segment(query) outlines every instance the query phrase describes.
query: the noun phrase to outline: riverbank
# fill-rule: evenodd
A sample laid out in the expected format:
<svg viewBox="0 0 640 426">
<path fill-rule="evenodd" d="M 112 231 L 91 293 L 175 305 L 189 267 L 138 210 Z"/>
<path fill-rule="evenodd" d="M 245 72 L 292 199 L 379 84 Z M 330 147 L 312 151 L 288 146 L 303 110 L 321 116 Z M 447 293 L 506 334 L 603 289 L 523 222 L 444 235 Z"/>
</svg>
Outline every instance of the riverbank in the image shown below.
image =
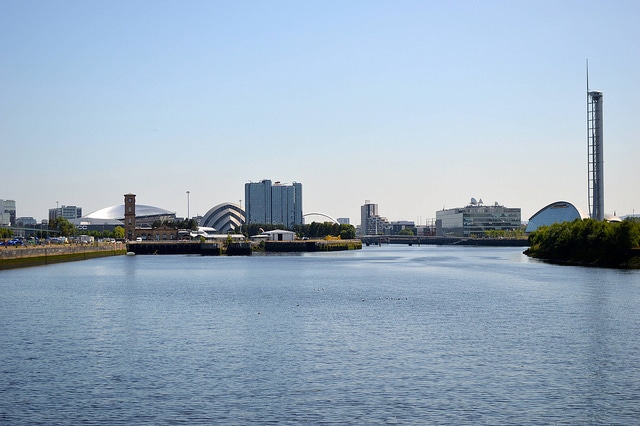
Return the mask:
<svg viewBox="0 0 640 426">
<path fill-rule="evenodd" d="M 117 242 L 97 245 L 64 245 L 56 246 L 52 245 L 29 247 L 7 247 L 0 249 L 0 270 L 24 267 L 37 266 L 73 261 L 110 256 L 124 255 L 126 252 L 126 247 L 124 243 Z"/>
<path fill-rule="evenodd" d="M 640 269 L 640 248 L 632 248 L 634 249 L 629 249 L 627 253 L 615 259 L 596 259 L 588 258 L 584 259 L 574 258 L 570 259 L 556 258 L 544 258 L 539 256 L 536 252 L 529 249 L 525 250 L 523 253 L 528 256 L 548 263 L 560 265 L 606 268 L 623 269 Z"/>
</svg>

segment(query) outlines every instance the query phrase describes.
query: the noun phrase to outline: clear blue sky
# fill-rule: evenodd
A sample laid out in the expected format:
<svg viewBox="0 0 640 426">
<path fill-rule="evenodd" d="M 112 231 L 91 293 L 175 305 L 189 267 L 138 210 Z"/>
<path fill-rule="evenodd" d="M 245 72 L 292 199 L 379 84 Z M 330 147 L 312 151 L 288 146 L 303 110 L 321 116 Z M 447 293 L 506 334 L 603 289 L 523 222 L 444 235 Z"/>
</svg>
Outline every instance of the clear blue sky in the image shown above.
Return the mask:
<svg viewBox="0 0 640 426">
<path fill-rule="evenodd" d="M 81 206 L 85 213 L 123 202 L 123 193 L 136 192 L 139 202 L 187 214 L 187 189 L 191 215 L 202 214 L 218 203 L 243 200 L 245 182 L 265 179 L 303 183 L 304 212 L 319 211 L 359 224 L 359 210 L 365 199 L 378 204 L 380 214 L 396 221 L 434 218 L 436 210 L 466 205 L 471 197 L 520 208 L 525 220 L 548 203 L 564 199 L 587 211 L 585 59 L 590 59 L 590 88 L 604 91 L 605 211 L 622 215 L 640 212 L 640 2 L 636 1 L 106 1 L 0 1 L 0 143 L 3 161 L 0 198 L 15 200 L 19 216 L 47 217 L 48 209 L 63 204 Z"/>
</svg>

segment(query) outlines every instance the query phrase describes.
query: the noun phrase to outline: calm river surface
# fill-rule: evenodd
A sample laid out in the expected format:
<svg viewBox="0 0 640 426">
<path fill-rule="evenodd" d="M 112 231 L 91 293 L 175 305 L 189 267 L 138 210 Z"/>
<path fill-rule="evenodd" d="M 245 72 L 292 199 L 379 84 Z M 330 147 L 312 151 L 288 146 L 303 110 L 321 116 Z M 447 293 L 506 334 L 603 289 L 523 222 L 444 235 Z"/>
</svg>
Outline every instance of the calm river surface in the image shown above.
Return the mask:
<svg viewBox="0 0 640 426">
<path fill-rule="evenodd" d="M 520 248 L 382 246 L 350 252 L 242 257 L 158 256 L 114 257 L 0 272 L 0 424 L 8 424 L 404 424 L 637 424 L 640 420 L 640 271 L 622 271 L 549 265 L 525 258 Z"/>
</svg>

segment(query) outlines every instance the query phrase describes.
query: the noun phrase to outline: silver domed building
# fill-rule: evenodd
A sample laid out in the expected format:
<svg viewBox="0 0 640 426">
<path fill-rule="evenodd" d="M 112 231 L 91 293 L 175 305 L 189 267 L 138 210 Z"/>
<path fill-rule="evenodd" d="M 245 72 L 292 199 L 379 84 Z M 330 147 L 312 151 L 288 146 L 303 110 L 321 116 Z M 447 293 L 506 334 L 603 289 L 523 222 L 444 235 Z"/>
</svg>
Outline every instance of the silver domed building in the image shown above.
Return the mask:
<svg viewBox="0 0 640 426">
<path fill-rule="evenodd" d="M 100 209 L 80 218 L 69 221 L 80 230 L 95 230 L 99 231 L 112 230 L 117 226 L 124 226 L 125 206 L 121 204 Z M 168 210 L 157 207 L 145 205 L 136 205 L 136 226 L 145 227 L 150 227 L 156 221 L 171 221 L 175 220 L 176 214 Z"/>
</svg>

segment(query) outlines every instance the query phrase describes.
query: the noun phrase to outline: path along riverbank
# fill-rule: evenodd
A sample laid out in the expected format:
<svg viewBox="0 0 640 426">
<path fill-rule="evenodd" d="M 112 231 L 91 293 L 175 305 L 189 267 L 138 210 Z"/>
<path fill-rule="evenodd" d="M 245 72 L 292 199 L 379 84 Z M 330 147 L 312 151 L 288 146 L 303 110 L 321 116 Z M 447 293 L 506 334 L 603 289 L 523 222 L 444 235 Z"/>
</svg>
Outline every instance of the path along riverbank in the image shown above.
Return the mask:
<svg viewBox="0 0 640 426">
<path fill-rule="evenodd" d="M 6 247 L 0 248 L 0 270 L 22 267 L 45 265 L 50 264 L 71 261 L 83 260 L 100 257 L 123 255 L 126 253 L 126 245 L 120 242 L 91 245 L 70 245 L 66 244 L 62 245 L 50 245 L 30 247 Z"/>
</svg>

